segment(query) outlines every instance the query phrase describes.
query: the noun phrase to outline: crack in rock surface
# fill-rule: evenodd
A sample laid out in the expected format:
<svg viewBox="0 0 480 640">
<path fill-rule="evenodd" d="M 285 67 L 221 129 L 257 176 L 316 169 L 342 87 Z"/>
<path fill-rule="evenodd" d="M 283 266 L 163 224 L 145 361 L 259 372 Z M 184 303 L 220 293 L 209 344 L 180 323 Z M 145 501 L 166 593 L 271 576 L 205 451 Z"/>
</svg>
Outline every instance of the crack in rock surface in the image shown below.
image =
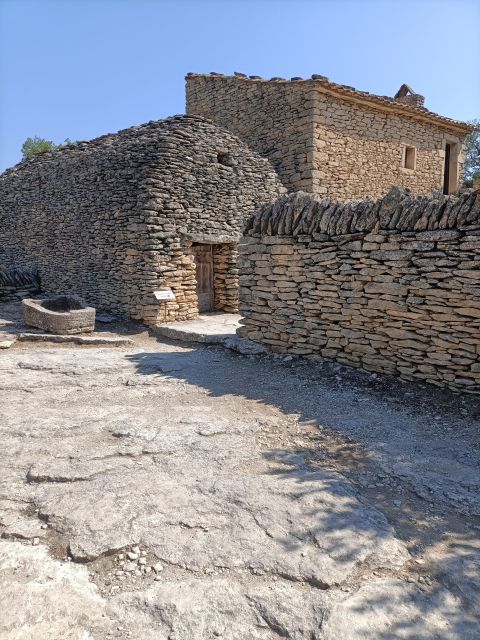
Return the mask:
<svg viewBox="0 0 480 640">
<path fill-rule="evenodd" d="M 287 439 L 280 447 L 259 444 L 268 428 L 280 442 L 293 423 L 292 412 L 278 406 L 273 395 L 259 398 L 243 379 L 236 393 L 235 376 L 258 375 L 268 388 L 266 365 L 203 347 L 193 349 L 154 342 L 156 351 L 58 348 L 37 348 L 3 355 L 0 370 L 0 394 L 9 399 L 2 403 L 1 439 L 3 444 L 0 515 L 0 551 L 3 569 L 0 602 L 7 615 L 1 638 L 153 638 L 255 638 L 332 639 L 389 638 L 473 638 L 480 628 L 464 613 L 462 595 L 440 585 L 432 598 L 404 576 L 412 555 L 382 510 L 360 495 L 346 476 L 289 449 Z M 150 556 L 170 569 L 161 577 L 109 594 L 98 591 L 95 572 L 101 572 L 101 559 L 140 542 Z M 56 535 L 67 541 L 70 558 L 54 557 L 47 548 Z M 30 547 L 20 540 L 36 540 Z"/>
</svg>

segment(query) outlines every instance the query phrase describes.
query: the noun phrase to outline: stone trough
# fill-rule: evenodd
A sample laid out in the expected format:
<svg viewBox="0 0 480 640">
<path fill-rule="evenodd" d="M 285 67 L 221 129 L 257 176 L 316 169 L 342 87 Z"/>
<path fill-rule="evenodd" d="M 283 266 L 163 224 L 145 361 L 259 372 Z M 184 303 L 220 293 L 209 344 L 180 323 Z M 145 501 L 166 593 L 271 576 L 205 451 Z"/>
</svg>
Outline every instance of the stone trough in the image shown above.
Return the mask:
<svg viewBox="0 0 480 640">
<path fill-rule="evenodd" d="M 95 308 L 87 306 L 80 297 L 72 295 L 61 295 L 42 300 L 28 299 L 22 300 L 22 310 L 25 323 L 29 326 L 36 327 L 55 334 L 74 334 L 90 332 L 94 331 L 95 323 Z"/>
</svg>

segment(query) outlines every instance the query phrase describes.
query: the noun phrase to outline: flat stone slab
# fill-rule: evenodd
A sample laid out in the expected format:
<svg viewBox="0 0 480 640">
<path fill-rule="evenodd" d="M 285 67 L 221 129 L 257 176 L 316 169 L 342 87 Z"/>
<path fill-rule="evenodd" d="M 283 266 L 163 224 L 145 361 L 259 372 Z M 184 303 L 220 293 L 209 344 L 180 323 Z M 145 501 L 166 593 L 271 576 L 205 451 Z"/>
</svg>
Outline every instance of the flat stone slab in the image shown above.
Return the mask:
<svg viewBox="0 0 480 640">
<path fill-rule="evenodd" d="M 18 334 L 17 340 L 21 342 L 37 341 L 46 342 L 85 345 L 125 346 L 134 344 L 133 340 L 127 337 L 109 336 L 100 336 L 59 335 L 28 332 Z"/>
<path fill-rule="evenodd" d="M 237 314 L 217 313 L 202 314 L 198 319 L 194 320 L 157 325 L 153 330 L 155 334 L 177 340 L 181 341 L 206 343 L 211 344 L 223 344 L 226 339 L 235 337 L 237 328 L 240 326 L 240 320 L 241 316 Z"/>
<path fill-rule="evenodd" d="M 11 347 L 15 344 L 16 338 L 16 336 L 8 336 L 5 334 L 0 334 L 0 349 L 7 349 Z"/>
<path fill-rule="evenodd" d="M 241 316 L 237 314 L 230 314 L 220 313 L 218 314 L 203 314 L 196 320 L 170 323 L 156 326 L 153 331 L 157 335 L 180 341 L 222 345 L 229 349 L 245 355 L 256 355 L 268 353 L 267 348 L 260 344 L 239 336 L 235 333 L 240 326 L 240 320 Z"/>
</svg>

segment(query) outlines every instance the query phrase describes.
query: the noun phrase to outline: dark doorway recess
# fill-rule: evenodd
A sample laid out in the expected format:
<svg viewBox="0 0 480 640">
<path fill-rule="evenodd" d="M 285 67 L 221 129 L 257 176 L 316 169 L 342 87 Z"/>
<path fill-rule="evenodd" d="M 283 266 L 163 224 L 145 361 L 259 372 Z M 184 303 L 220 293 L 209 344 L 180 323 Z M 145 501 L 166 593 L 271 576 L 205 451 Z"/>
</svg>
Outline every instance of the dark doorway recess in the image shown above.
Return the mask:
<svg viewBox="0 0 480 640">
<path fill-rule="evenodd" d="M 443 194 L 447 195 L 449 194 L 450 178 L 450 170 L 451 148 L 451 144 L 446 142 L 445 154 L 444 175 Z"/>
<path fill-rule="evenodd" d="M 193 251 L 195 259 L 197 289 L 198 303 L 198 308 L 199 312 L 209 312 L 214 310 L 214 278 L 213 255 L 213 246 L 210 244 L 193 244 Z"/>
</svg>

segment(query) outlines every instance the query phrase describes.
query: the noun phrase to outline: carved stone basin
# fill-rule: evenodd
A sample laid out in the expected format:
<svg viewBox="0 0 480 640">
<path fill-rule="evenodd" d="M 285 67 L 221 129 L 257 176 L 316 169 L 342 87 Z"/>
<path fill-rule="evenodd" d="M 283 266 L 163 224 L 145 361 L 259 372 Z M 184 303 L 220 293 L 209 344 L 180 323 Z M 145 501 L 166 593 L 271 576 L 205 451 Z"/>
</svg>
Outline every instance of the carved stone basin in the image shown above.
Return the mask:
<svg viewBox="0 0 480 640">
<path fill-rule="evenodd" d="M 95 321 L 95 308 L 87 306 L 85 302 L 79 297 L 74 295 L 60 295 L 43 300 L 23 299 L 22 304 L 23 317 L 26 324 L 56 334 L 72 334 L 90 332 L 94 331 Z"/>
</svg>

